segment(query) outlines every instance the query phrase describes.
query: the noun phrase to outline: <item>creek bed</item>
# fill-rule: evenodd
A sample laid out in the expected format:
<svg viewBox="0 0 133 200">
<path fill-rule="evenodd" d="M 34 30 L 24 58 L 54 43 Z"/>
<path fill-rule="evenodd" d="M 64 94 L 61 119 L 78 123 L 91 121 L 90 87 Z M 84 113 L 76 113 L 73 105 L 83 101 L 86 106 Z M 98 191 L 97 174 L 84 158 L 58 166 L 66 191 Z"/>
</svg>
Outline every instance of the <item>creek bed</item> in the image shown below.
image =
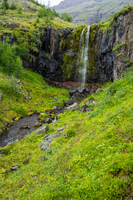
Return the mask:
<svg viewBox="0 0 133 200">
<path fill-rule="evenodd" d="M 6 145 L 16 141 L 19 140 L 23 139 L 23 138 L 37 128 L 34 127 L 34 125 L 37 121 L 38 123 L 39 114 L 34 114 L 30 116 L 26 116 L 22 118 L 20 118 L 18 122 L 14 122 L 13 125 L 8 128 L 8 132 L 3 132 L 0 136 L 0 147 L 2 147 L 6 146 Z M 25 126 L 25 128 L 22 128 L 22 126 Z M 27 129 L 26 127 L 27 125 Z"/>
</svg>

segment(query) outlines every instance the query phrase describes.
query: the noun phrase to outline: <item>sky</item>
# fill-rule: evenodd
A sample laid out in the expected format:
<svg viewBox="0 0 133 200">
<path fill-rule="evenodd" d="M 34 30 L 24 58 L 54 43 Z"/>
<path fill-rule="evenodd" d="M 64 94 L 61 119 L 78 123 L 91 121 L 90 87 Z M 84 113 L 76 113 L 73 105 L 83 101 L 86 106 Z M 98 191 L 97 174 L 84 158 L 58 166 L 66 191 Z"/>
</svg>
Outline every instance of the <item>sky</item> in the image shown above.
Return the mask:
<svg viewBox="0 0 133 200">
<path fill-rule="evenodd" d="M 62 0 L 50 0 L 50 6 L 58 5 L 61 1 L 64 1 Z M 43 4 L 48 5 L 48 0 L 39 0 L 40 3 L 44 2 L 43 3 Z"/>
</svg>

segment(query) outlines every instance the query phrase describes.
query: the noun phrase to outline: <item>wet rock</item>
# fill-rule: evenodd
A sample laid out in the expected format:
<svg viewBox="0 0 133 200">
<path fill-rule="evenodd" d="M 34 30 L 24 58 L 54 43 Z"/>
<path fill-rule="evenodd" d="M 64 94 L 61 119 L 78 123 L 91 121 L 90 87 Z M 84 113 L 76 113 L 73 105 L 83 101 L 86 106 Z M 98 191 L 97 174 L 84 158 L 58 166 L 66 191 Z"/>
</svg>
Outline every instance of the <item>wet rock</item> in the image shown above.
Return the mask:
<svg viewBox="0 0 133 200">
<path fill-rule="evenodd" d="M 0 91 L 0 103 L 1 105 L 2 97 L 2 93 Z"/>
<path fill-rule="evenodd" d="M 42 123 L 38 122 L 37 121 L 34 125 L 34 127 L 38 127 L 42 126 Z"/>
<path fill-rule="evenodd" d="M 30 129 L 30 126 L 28 125 L 23 125 L 18 128 L 22 129 Z"/>
<path fill-rule="evenodd" d="M 37 129 L 35 133 L 37 134 L 44 133 L 49 130 L 49 126 L 47 125 L 48 126 L 43 126 Z"/>
<path fill-rule="evenodd" d="M 87 111 L 88 107 L 85 103 L 80 109 L 81 112 L 83 112 Z"/>
<path fill-rule="evenodd" d="M 66 106 L 72 105 L 74 102 L 72 99 L 71 100 L 65 101 L 64 104 Z"/>
<path fill-rule="evenodd" d="M 14 171 L 20 168 L 22 166 L 18 165 L 13 165 L 15 166 L 10 167 L 10 170 Z"/>
<path fill-rule="evenodd" d="M 95 91 L 96 90 L 92 89 L 88 92 L 91 94 L 95 92 Z"/>
<path fill-rule="evenodd" d="M 29 158 L 28 158 L 24 160 L 23 164 L 28 164 L 29 162 Z"/>
<path fill-rule="evenodd" d="M 41 123 L 45 123 L 46 120 L 45 119 L 41 119 Z"/>
<path fill-rule="evenodd" d="M 45 121 L 45 123 L 49 123 L 48 124 L 52 123 L 52 119 L 51 118 L 47 118 Z"/>
<path fill-rule="evenodd" d="M 63 131 L 65 129 L 63 128 L 57 128 L 57 131 Z"/>
<path fill-rule="evenodd" d="M 72 104 L 71 106 L 67 107 L 68 110 L 73 111 L 79 109 L 79 105 L 76 103 Z"/>
</svg>

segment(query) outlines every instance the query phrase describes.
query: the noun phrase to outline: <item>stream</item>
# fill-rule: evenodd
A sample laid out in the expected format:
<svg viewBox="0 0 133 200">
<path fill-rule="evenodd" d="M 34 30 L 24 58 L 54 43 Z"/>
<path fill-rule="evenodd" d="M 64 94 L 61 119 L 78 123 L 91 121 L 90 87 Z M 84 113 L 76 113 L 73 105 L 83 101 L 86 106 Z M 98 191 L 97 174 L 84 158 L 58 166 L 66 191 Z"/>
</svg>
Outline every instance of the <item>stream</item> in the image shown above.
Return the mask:
<svg viewBox="0 0 133 200">
<path fill-rule="evenodd" d="M 6 145 L 24 138 L 24 137 L 30 133 L 34 130 L 35 130 L 34 124 L 37 122 L 38 122 L 39 114 L 34 114 L 30 116 L 26 116 L 22 118 L 20 118 L 20 119 L 18 122 L 14 122 L 13 125 L 8 128 L 8 132 L 3 132 L 0 136 L 0 147 L 2 147 L 6 146 Z M 25 127 L 22 127 L 23 126 Z"/>
<path fill-rule="evenodd" d="M 39 127 L 35 127 L 35 123 L 39 122 L 39 114 L 35 113 L 30 116 L 27 116 L 20 118 L 18 122 L 13 121 L 13 125 L 12 125 L 8 128 L 8 132 L 3 132 L 0 136 L 0 147 L 3 147 L 10 144 L 14 142 L 22 139 L 33 131 L 37 129 Z M 82 91 L 75 90 L 70 91 L 70 98 L 68 101 L 64 102 L 64 106 L 55 106 L 55 108 L 46 112 L 49 116 L 49 118 L 47 118 L 51 120 L 50 122 L 47 123 L 54 123 L 57 121 L 57 117 L 59 113 L 64 112 L 65 108 L 66 110 L 66 105 L 70 105 L 76 102 L 79 102 L 89 94 L 90 94 L 93 92 L 95 92 L 95 87 L 97 86 L 93 86 L 91 90 L 87 90 L 85 89 L 81 92 Z M 52 120 L 53 119 L 50 119 L 51 114 L 54 114 L 56 117 Z M 43 125 L 45 122 L 41 124 Z"/>
</svg>

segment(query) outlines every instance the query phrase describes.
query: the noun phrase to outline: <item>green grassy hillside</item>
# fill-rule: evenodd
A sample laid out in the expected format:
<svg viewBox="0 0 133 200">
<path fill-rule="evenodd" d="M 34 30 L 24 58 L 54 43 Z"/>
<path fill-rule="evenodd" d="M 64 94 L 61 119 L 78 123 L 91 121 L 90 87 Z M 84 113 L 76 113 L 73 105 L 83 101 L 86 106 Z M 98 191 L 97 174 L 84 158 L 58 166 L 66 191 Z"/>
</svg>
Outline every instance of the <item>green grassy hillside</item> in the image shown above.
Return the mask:
<svg viewBox="0 0 133 200">
<path fill-rule="evenodd" d="M 88 97 L 79 105 L 82 106 L 86 100 L 92 97 L 95 99 L 95 103 L 88 103 L 88 106 L 94 109 L 89 113 L 86 112 L 82 113 L 78 110 L 74 111 L 66 111 L 62 114 L 60 114 L 57 122 L 49 125 L 50 129 L 47 134 L 56 133 L 58 127 L 64 128 L 59 137 L 53 140 L 52 144 L 45 153 L 38 145 L 44 140 L 44 134 L 37 135 L 34 132 L 23 139 L 24 140 L 19 141 L 0 149 L 5 153 L 0 156 L 0 199 L 36 199 L 40 200 L 47 199 L 71 199 L 112 200 L 131 200 L 133 196 L 133 159 L 132 155 L 133 151 L 133 95 L 133 71 L 131 67 L 128 73 L 124 74 L 120 80 L 116 80 L 112 83 L 108 83 L 101 87 L 103 91 Z M 5 173 L 10 167 L 17 164 L 22 166 L 16 172 Z M 27 84 L 30 88 L 31 72 L 26 72 L 25 77 L 27 77 L 29 81 Z M 29 164 L 23 164 L 23 162 L 28 156 L 30 154 Z M 36 84 L 36 87 L 40 88 L 39 81 L 35 83 L 32 79 L 32 83 Z M 57 92 L 53 87 L 53 93 Z M 35 75 L 37 78 L 39 75 Z M 42 159 L 44 157 L 47 159 Z"/>
<path fill-rule="evenodd" d="M 119 0 L 88 0 L 90 1 L 84 0 L 74 0 L 72 1 L 68 0 L 64 0 L 58 5 L 54 7 L 56 11 L 61 12 L 66 12 L 70 14 L 73 18 L 73 23 L 78 24 L 76 25 L 86 24 L 88 25 L 100 22 L 101 21 L 105 20 L 112 14 L 123 8 L 123 6 L 125 6 L 129 4 L 133 5 L 133 1 L 131 0 L 125 0 L 127 1 Z"/>
</svg>

